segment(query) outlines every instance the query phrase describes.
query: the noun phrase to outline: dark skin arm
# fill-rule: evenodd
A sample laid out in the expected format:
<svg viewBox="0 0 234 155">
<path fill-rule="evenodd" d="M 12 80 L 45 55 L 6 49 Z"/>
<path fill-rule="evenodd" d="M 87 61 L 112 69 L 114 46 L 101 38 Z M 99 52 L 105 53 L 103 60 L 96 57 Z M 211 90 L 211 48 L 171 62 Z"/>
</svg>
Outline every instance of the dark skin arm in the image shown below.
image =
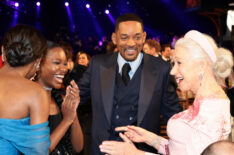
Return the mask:
<svg viewBox="0 0 234 155">
<path fill-rule="evenodd" d="M 74 81 L 72 81 L 71 84 L 71 86 L 68 86 L 66 91 L 66 95 L 62 104 L 62 109 L 63 119 L 61 122 L 53 132 L 50 137 L 51 141 L 51 145 L 49 151 L 52 152 L 53 150 L 63 137 L 71 125 L 72 125 L 71 132 L 71 139 L 73 147 L 75 151 L 79 152 L 82 150 L 83 146 L 83 134 L 81 130 L 80 124 L 79 124 L 76 112 L 76 110 L 78 106 L 80 100 L 79 95 L 78 88 Z"/>
</svg>

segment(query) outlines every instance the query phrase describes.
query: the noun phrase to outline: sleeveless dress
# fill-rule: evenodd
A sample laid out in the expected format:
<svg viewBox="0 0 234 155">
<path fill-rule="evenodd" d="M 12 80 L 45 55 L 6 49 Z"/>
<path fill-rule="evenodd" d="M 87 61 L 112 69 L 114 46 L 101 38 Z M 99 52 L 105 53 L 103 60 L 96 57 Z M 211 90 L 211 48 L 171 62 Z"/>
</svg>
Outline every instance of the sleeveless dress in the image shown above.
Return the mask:
<svg viewBox="0 0 234 155">
<path fill-rule="evenodd" d="M 34 125 L 30 125 L 30 117 L 25 117 L 27 118 L 20 119 L 14 120 L 16 119 L 6 119 L 0 118 L 0 153 L 6 155 L 17 155 L 22 153 L 26 155 L 45 155 L 49 154 L 50 140 L 50 130 L 48 126 L 48 122 L 46 122 L 39 124 Z"/>
<path fill-rule="evenodd" d="M 160 145 L 158 151 L 159 153 L 167 155 L 200 155 L 205 148 L 212 143 L 222 140 L 226 140 L 231 132 L 230 111 L 230 102 L 228 99 L 224 99 L 213 97 L 207 98 L 203 98 L 199 97 L 201 98 L 196 98 L 192 106 L 191 106 L 186 110 L 175 115 L 168 121 L 167 128 L 167 133 L 169 137 L 169 140 L 160 137 Z M 146 153 L 146 155 L 150 155 L 152 153 Z"/>
</svg>

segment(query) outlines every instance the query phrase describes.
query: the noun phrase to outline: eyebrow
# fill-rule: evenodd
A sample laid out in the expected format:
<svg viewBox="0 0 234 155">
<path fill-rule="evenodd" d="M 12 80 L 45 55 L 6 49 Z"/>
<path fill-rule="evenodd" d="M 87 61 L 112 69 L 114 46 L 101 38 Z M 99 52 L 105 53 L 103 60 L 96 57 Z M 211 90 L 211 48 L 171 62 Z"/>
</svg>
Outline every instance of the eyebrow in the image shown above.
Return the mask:
<svg viewBox="0 0 234 155">
<path fill-rule="evenodd" d="M 123 36 L 128 36 L 128 34 L 127 34 L 122 33 L 122 34 L 119 35 Z M 133 34 L 136 35 L 141 35 L 141 33 L 135 33 L 137 34 Z"/>
</svg>

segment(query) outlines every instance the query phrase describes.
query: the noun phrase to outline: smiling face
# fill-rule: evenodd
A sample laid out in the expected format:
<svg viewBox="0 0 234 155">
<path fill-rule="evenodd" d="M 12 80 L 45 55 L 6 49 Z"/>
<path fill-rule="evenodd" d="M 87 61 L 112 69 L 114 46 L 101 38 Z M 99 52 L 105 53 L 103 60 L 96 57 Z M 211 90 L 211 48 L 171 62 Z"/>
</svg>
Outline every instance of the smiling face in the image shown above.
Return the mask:
<svg viewBox="0 0 234 155">
<path fill-rule="evenodd" d="M 41 71 L 38 79 L 40 84 L 45 87 L 49 88 L 53 88 L 58 89 L 62 87 L 64 75 L 67 73 L 67 58 L 65 53 L 63 49 L 59 47 L 54 47 L 56 48 L 49 49 L 43 62 L 41 66 Z"/>
<path fill-rule="evenodd" d="M 89 62 L 88 58 L 86 54 L 83 53 L 79 55 L 78 58 L 78 64 L 85 66 L 88 66 Z"/>
<path fill-rule="evenodd" d="M 113 43 L 116 44 L 119 51 L 122 57 L 127 61 L 134 61 L 137 57 L 140 52 L 141 52 L 143 45 L 144 41 L 145 43 L 146 34 L 143 30 L 141 23 L 136 21 L 127 21 L 125 22 L 121 22 L 119 25 L 118 29 L 112 36 Z"/>
<path fill-rule="evenodd" d="M 192 53 L 182 47 L 176 47 L 175 51 L 173 52 L 173 56 L 172 56 L 174 63 L 174 65 L 172 69 L 170 74 L 175 76 L 177 82 L 181 90 L 183 91 L 192 90 L 195 94 L 200 86 L 199 73 L 200 73 L 199 68 L 199 63 L 192 57 Z"/>
</svg>

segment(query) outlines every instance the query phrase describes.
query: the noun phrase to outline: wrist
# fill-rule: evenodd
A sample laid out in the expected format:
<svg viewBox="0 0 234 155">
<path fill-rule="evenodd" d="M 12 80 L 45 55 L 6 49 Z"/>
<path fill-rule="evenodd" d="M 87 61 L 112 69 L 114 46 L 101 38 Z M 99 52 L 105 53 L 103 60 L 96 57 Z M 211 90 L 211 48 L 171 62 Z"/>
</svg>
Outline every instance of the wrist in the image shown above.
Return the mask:
<svg viewBox="0 0 234 155">
<path fill-rule="evenodd" d="M 145 155 L 145 152 L 141 150 L 138 150 L 137 155 Z"/>
<path fill-rule="evenodd" d="M 161 139 L 160 136 L 156 135 L 157 136 L 153 139 L 152 140 L 150 146 L 155 147 L 153 148 L 158 149 L 160 144 Z"/>
<path fill-rule="evenodd" d="M 155 141 L 158 137 L 156 134 L 152 133 L 151 133 L 146 140 L 146 142 L 144 142 L 150 146 L 154 146 L 152 145 L 156 142 Z"/>
<path fill-rule="evenodd" d="M 71 125 L 72 124 L 74 120 L 68 119 L 69 118 L 65 119 L 67 118 L 63 118 L 62 122 L 66 124 Z"/>
</svg>

